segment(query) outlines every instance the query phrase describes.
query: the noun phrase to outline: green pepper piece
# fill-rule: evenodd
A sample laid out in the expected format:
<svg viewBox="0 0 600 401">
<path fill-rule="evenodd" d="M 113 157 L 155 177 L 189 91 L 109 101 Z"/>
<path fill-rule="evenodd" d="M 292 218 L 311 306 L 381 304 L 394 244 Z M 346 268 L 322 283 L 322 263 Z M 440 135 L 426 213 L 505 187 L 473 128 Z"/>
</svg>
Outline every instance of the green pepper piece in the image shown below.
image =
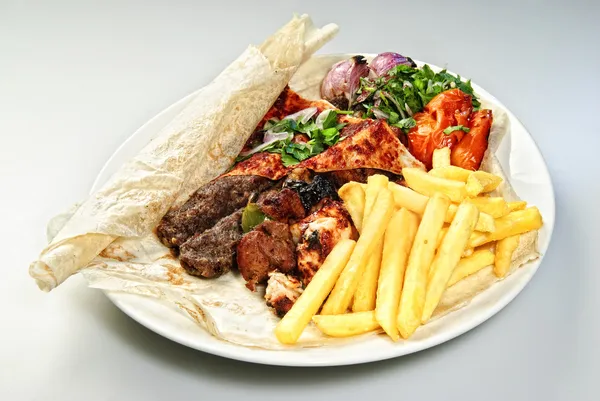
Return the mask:
<svg viewBox="0 0 600 401">
<path fill-rule="evenodd" d="M 254 229 L 258 225 L 262 223 L 265 220 L 266 216 L 261 210 L 259 206 L 255 203 L 249 203 L 244 209 L 242 213 L 241 223 L 243 232 L 247 233 Z"/>
</svg>

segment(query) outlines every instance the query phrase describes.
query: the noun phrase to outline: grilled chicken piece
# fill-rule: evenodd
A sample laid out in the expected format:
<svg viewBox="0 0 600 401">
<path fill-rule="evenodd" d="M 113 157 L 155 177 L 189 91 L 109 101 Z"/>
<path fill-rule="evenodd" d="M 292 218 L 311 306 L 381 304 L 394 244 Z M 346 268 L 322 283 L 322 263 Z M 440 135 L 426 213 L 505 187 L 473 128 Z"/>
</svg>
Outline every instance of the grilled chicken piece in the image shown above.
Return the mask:
<svg viewBox="0 0 600 401">
<path fill-rule="evenodd" d="M 238 176 L 255 175 L 264 177 L 273 180 L 278 180 L 286 176 L 288 172 L 288 168 L 284 166 L 280 154 L 277 153 L 261 152 L 253 155 L 249 158 L 238 163 L 228 172 L 222 176 Z"/>
<path fill-rule="evenodd" d="M 488 146 L 488 140 L 493 120 L 492 110 L 480 110 L 471 114 L 469 126 L 470 130 L 455 147 L 451 150 L 451 164 L 457 166 L 471 170 L 478 170 L 480 166 Z"/>
<path fill-rule="evenodd" d="M 254 292 L 256 284 L 261 284 L 267 281 L 269 273 L 276 270 L 286 273 L 292 272 L 296 267 L 296 258 L 294 245 L 288 224 L 267 220 L 260 224 L 252 231 L 243 236 L 237 247 L 237 260 L 238 268 L 242 276 L 247 282 L 246 287 Z"/>
<path fill-rule="evenodd" d="M 403 167 L 415 167 L 424 169 L 424 165 L 407 150 L 408 141 L 405 134 L 398 129 L 389 125 L 386 121 L 360 118 L 344 115 L 338 116 L 338 122 L 347 124 L 340 133 L 343 139 L 320 154 L 310 158 L 295 166 L 299 168 L 307 168 L 315 172 L 327 172 L 343 170 L 363 169 L 380 169 L 400 175 Z M 321 100 L 311 101 L 303 98 L 288 88 L 286 88 L 246 143 L 241 152 L 249 150 L 261 143 L 264 134 L 261 130 L 265 122 L 272 118 L 281 118 L 309 107 L 316 107 L 318 112 L 335 107 L 328 102 Z M 280 155 L 275 153 L 263 152 L 252 155 L 247 159 L 238 163 L 228 172 L 223 176 L 246 175 L 256 175 L 274 180 L 278 180 L 286 176 L 292 169 L 283 165 Z M 295 136 L 294 141 L 306 141 L 306 137 L 300 134 Z"/>
<path fill-rule="evenodd" d="M 341 202 L 327 198 L 318 206 L 322 206 L 317 210 L 298 223 L 291 226 L 292 235 L 294 240 L 298 244 L 296 248 L 298 269 L 301 278 L 304 285 L 308 285 L 311 280 L 335 245 L 342 239 L 357 239 L 357 232 L 351 222 L 351 217 Z"/>
<path fill-rule="evenodd" d="M 367 168 L 385 170 L 392 173 L 401 174 L 404 167 L 414 167 L 424 169 L 424 165 L 412 155 L 402 143 L 397 134 L 384 120 L 361 119 L 358 123 L 356 118 L 351 118 L 351 122 L 342 129 L 340 141 L 323 152 L 298 164 L 298 167 L 307 168 L 317 172 L 326 172 Z"/>
<path fill-rule="evenodd" d="M 278 317 L 282 317 L 288 312 L 299 297 L 303 293 L 302 283 L 296 278 L 292 276 L 284 274 L 278 271 L 269 272 L 269 278 L 267 283 L 266 292 L 264 297 L 268 306 L 273 308 Z"/>
</svg>

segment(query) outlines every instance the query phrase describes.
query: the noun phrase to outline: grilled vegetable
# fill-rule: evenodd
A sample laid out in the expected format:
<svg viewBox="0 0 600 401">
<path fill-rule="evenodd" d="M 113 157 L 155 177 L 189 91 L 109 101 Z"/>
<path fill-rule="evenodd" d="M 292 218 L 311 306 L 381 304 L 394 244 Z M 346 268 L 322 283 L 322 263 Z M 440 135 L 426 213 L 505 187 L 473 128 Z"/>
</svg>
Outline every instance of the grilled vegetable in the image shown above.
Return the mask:
<svg viewBox="0 0 600 401">
<path fill-rule="evenodd" d="M 411 59 L 403 56 L 397 53 L 391 52 L 385 52 L 378 55 L 373 59 L 369 65 L 369 68 L 374 72 L 376 76 L 382 76 L 386 74 L 389 70 L 399 65 L 406 65 L 415 68 L 417 67 L 415 62 Z"/>
<path fill-rule="evenodd" d="M 363 56 L 355 56 L 347 60 L 340 61 L 334 65 L 324 79 L 321 86 L 321 94 L 322 98 L 327 100 L 336 106 L 342 108 L 349 108 L 353 103 L 358 89 L 360 85 L 360 79 L 369 75 L 369 68 L 365 59 Z"/>
<path fill-rule="evenodd" d="M 249 203 L 244 209 L 242 213 L 241 223 L 243 232 L 247 233 L 253 230 L 256 226 L 260 224 L 265 220 L 266 216 L 261 210 L 259 206 L 255 203 Z"/>
</svg>

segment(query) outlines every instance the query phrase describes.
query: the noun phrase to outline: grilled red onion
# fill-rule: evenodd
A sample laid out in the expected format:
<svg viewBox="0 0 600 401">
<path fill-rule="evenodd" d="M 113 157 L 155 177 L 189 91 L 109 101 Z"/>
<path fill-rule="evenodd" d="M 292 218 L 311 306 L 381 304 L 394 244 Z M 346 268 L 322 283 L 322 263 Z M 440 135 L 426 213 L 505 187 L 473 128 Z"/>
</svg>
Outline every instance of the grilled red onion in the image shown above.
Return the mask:
<svg viewBox="0 0 600 401">
<path fill-rule="evenodd" d="M 384 52 L 375 57 L 371 62 L 369 66 L 372 71 L 378 76 L 382 76 L 386 74 L 389 70 L 400 64 L 406 65 L 414 68 L 417 66 L 412 59 L 403 56 L 397 53 L 389 52 Z"/>
<path fill-rule="evenodd" d="M 355 56 L 347 60 L 340 61 L 333 66 L 324 79 L 321 86 L 321 97 L 339 107 L 341 102 L 349 107 L 352 103 L 356 93 L 360 85 L 360 78 L 368 76 L 369 72 L 369 68 L 365 59 L 363 56 Z"/>
</svg>

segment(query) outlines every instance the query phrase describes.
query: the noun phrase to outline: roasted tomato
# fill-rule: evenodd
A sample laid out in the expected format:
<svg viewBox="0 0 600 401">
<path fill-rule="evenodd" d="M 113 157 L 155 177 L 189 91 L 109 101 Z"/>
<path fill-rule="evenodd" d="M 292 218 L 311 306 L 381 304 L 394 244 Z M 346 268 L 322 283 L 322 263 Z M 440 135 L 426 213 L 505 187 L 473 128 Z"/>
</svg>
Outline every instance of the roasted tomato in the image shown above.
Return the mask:
<svg viewBox="0 0 600 401">
<path fill-rule="evenodd" d="M 473 112 L 470 118 L 469 131 L 456 146 L 452 148 L 451 155 L 451 164 L 465 169 L 474 170 L 478 170 L 488 145 L 488 140 L 493 120 L 492 111 L 486 109 Z"/>
<path fill-rule="evenodd" d="M 469 121 L 469 117 L 472 111 L 472 105 L 471 96 L 458 89 L 453 89 L 442 92 L 432 99 L 421 112 L 415 114 L 416 126 L 408 132 L 409 150 L 415 157 L 426 165 L 427 169 L 431 169 L 432 156 L 435 149 L 443 147 L 448 147 L 452 148 L 460 142 L 465 134 L 464 131 L 458 130 L 446 135 L 443 131 L 448 127 L 459 125 L 468 126 Z"/>
</svg>

